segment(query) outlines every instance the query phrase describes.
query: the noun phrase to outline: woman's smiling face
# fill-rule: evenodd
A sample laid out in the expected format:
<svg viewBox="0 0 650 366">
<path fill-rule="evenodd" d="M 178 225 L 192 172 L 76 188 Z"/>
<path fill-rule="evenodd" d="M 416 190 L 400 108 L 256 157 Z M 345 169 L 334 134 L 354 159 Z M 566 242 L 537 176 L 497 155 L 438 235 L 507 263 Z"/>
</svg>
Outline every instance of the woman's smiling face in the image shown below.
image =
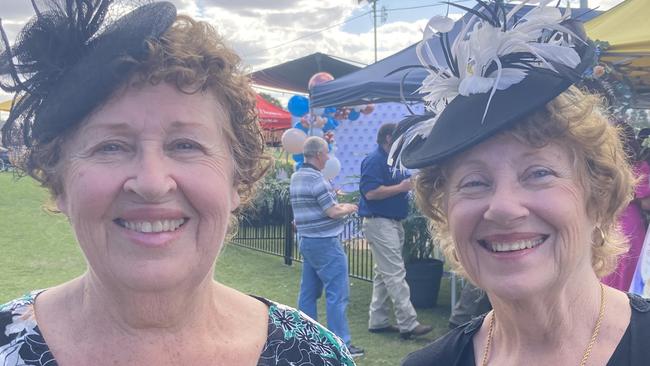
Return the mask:
<svg viewBox="0 0 650 366">
<path fill-rule="evenodd" d="M 227 137 L 230 121 L 219 99 L 211 91 L 188 95 L 163 82 L 154 86 L 129 87 L 89 116 L 80 129 L 64 146 L 63 186 L 65 192 L 57 198 L 58 206 L 69 218 L 92 272 L 106 284 L 141 290 L 166 290 L 179 286 L 196 284 L 212 276 L 212 267 L 224 241 L 230 214 L 240 203 L 233 179 L 234 164 Z"/>
<path fill-rule="evenodd" d="M 533 147 L 519 140 L 511 134 L 503 133 L 484 142 L 457 157 L 451 162 L 446 186 L 448 226 L 461 263 L 472 280 L 489 292 L 512 299 L 534 295 L 562 284 L 578 273 L 591 273 L 591 234 L 596 226 L 586 213 L 585 195 L 572 155 L 568 149 L 552 143 L 540 148 Z"/>
</svg>

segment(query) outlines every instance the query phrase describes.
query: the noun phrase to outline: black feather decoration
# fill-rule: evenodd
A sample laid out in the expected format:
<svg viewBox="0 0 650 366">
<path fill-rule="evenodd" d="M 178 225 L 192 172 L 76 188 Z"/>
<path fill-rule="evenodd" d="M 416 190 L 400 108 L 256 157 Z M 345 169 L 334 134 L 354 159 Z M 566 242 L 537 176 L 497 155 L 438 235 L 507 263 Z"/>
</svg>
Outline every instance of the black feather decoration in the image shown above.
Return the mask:
<svg viewBox="0 0 650 366">
<path fill-rule="evenodd" d="M 163 34 L 175 20 L 176 12 L 173 5 L 165 2 L 143 4 L 137 0 L 32 0 L 35 15 L 20 32 L 14 44 L 10 44 L 1 25 L 2 41 L 0 48 L 0 88 L 14 95 L 14 103 L 3 129 L 3 143 L 7 145 L 17 140 L 15 134 L 17 130 L 22 131 L 21 141 L 28 147 L 47 142 L 76 125 L 130 76 L 128 72 L 120 73 L 119 61 L 126 56 L 138 58 L 146 53 L 146 40 Z M 114 11 L 135 8 L 124 16 L 112 16 L 109 10 Z"/>
</svg>

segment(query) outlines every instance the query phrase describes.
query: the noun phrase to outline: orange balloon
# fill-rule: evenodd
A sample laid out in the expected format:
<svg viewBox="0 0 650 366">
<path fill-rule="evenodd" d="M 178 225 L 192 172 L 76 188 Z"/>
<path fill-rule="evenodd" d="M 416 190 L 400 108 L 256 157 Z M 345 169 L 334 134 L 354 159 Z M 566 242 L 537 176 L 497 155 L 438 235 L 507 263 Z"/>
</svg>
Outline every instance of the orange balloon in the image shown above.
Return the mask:
<svg viewBox="0 0 650 366">
<path fill-rule="evenodd" d="M 308 89 L 312 90 L 313 86 L 321 84 L 329 81 L 334 80 L 334 77 L 330 74 L 326 72 L 321 72 L 314 74 L 310 79 L 308 83 Z"/>
<path fill-rule="evenodd" d="M 361 110 L 361 114 L 362 113 L 365 115 L 371 114 L 374 110 L 374 108 L 375 108 L 373 104 L 367 104 L 365 108 Z"/>
</svg>

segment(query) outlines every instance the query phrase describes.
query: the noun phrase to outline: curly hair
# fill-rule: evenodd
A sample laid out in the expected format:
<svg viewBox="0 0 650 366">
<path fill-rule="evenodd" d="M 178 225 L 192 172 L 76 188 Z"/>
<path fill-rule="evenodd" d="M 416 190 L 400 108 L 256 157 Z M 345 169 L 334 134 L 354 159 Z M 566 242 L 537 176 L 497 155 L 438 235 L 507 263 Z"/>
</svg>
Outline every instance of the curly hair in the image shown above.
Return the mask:
<svg viewBox="0 0 650 366">
<path fill-rule="evenodd" d="M 622 144 L 620 128 L 610 124 L 602 106 L 601 99 L 595 95 L 584 92 L 575 87 L 571 87 L 542 108 L 502 133 L 509 134 L 529 145 L 540 148 L 552 142 L 568 147 L 574 159 L 574 166 L 586 195 L 586 210 L 596 222 L 604 237 L 592 242 L 592 266 L 597 276 L 604 277 L 615 269 L 619 256 L 627 251 L 627 238 L 620 232 L 617 222 L 618 216 L 633 198 L 633 187 L 635 179 Z M 465 276 L 467 275 L 455 254 L 455 246 L 449 230 L 446 212 L 446 183 L 453 159 L 449 158 L 439 164 L 422 169 L 416 176 L 415 185 L 416 201 L 419 208 L 429 219 L 429 228 L 441 247 L 445 256 L 455 271 Z"/>
<path fill-rule="evenodd" d="M 143 60 L 125 58 L 121 60 L 131 70 L 122 87 L 113 93 L 113 97 L 123 89 L 131 85 L 156 85 L 163 82 L 173 85 L 181 92 L 190 94 L 208 91 L 213 92 L 224 105 L 231 123 L 225 129 L 235 164 L 234 179 L 242 203 L 240 210 L 245 204 L 250 202 L 255 192 L 256 184 L 264 175 L 269 168 L 272 160 L 266 153 L 258 122 L 255 97 L 248 78 L 241 69 L 240 59 L 225 43 L 212 26 L 205 22 L 196 21 L 189 17 L 180 15 L 169 30 L 160 39 L 147 41 L 148 54 Z M 61 161 L 61 151 L 66 141 L 79 127 L 66 130 L 47 143 L 34 145 L 29 149 L 21 167 L 23 171 L 39 181 L 55 197 L 63 193 Z"/>
</svg>

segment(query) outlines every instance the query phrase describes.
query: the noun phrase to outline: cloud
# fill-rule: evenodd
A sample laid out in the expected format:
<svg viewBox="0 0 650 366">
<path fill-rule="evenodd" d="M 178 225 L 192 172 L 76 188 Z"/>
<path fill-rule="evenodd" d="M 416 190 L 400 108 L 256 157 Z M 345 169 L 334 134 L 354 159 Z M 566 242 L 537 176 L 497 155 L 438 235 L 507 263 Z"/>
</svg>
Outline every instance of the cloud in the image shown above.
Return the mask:
<svg viewBox="0 0 650 366">
<path fill-rule="evenodd" d="M 34 13 L 33 8 L 30 1 L 3 1 L 2 7 L 2 11 L 1 15 L 3 22 L 7 19 L 23 18 L 27 18 L 32 17 Z"/>
<path fill-rule="evenodd" d="M 351 1 L 346 5 L 340 5 L 341 1 L 332 0 L 317 1 L 292 1 L 289 7 L 269 9 L 248 7 L 226 8 L 215 6 L 205 6 L 202 10 L 202 18 L 215 26 L 219 32 L 245 60 L 254 69 L 259 69 L 317 52 L 330 53 L 338 48 L 332 45 L 355 35 L 341 34 L 336 27 L 322 31 L 332 25 L 344 22 L 350 15 L 354 9 L 354 5 Z M 243 0 L 247 5 L 255 2 Z M 211 5 L 220 1 L 210 0 Z M 336 38 L 332 38 L 331 34 L 336 34 Z"/>
<path fill-rule="evenodd" d="M 227 9 L 290 9 L 299 5 L 300 1 L 298 0 L 276 0 L 272 1 L 266 0 L 239 0 L 235 1 L 229 0 L 203 0 L 202 3 L 206 6 L 215 6 Z"/>
</svg>

